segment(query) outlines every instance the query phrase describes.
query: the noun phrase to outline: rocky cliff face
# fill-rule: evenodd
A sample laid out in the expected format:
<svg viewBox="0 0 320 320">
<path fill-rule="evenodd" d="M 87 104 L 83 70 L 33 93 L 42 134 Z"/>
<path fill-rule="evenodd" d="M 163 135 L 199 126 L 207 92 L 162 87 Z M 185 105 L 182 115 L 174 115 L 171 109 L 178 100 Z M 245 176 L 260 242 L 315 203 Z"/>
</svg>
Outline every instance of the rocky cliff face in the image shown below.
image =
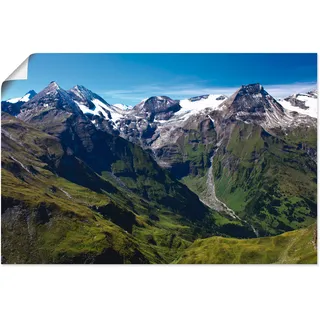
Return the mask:
<svg viewBox="0 0 320 320">
<path fill-rule="evenodd" d="M 157 139 L 158 133 L 157 129 L 162 122 L 170 119 L 177 112 L 181 109 L 179 101 L 173 100 L 165 96 L 157 96 L 146 99 L 137 105 L 116 122 L 116 124 L 119 129 L 121 136 L 128 140 L 141 145 L 142 147 L 150 145 Z"/>
<path fill-rule="evenodd" d="M 144 117 L 151 122 L 155 120 L 168 120 L 173 114 L 181 109 L 181 107 L 178 100 L 173 100 L 166 96 L 154 96 L 143 101 L 134 107 L 132 111 L 133 114 Z"/>
</svg>

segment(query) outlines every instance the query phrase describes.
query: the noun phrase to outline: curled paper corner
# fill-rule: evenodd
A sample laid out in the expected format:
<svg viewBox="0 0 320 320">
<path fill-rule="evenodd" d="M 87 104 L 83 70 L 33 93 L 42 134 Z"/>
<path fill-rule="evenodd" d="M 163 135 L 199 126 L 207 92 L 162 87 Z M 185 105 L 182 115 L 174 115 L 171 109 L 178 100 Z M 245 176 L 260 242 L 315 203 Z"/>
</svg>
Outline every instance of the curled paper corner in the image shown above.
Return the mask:
<svg viewBox="0 0 320 320">
<path fill-rule="evenodd" d="M 9 75 L 5 81 L 18 80 L 27 80 L 28 76 L 28 70 L 29 58 L 32 56 L 30 55 Z"/>
<path fill-rule="evenodd" d="M 4 80 L 1 84 L 1 91 L 0 89 L 1 97 L 2 100 L 2 97 L 7 91 L 12 84 L 12 81 L 17 80 L 27 80 L 28 78 L 28 71 L 29 61 L 32 56 L 32 53 Z"/>
</svg>

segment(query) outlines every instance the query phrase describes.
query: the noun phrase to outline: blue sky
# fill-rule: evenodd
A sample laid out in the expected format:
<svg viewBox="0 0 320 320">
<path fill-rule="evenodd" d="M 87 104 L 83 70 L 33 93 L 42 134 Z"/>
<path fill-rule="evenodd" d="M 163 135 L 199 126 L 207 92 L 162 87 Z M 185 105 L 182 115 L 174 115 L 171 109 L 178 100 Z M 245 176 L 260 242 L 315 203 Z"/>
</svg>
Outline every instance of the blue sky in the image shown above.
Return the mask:
<svg viewBox="0 0 320 320">
<path fill-rule="evenodd" d="M 262 84 L 268 92 L 277 98 L 286 96 L 296 92 L 302 92 L 316 87 L 317 77 L 317 54 L 311 54 L 171 54 L 131 54 L 35 54 L 29 59 L 28 80 L 10 81 L 2 94 L 2 100 L 22 96 L 28 91 L 34 89 L 38 93 L 52 81 L 56 81 L 61 87 L 67 90 L 77 84 L 81 84 L 100 95 L 110 103 L 122 103 L 134 105 L 143 99 L 155 95 L 167 95 L 175 99 L 181 99 L 204 94 L 232 94 L 240 85 L 258 82 Z"/>
</svg>

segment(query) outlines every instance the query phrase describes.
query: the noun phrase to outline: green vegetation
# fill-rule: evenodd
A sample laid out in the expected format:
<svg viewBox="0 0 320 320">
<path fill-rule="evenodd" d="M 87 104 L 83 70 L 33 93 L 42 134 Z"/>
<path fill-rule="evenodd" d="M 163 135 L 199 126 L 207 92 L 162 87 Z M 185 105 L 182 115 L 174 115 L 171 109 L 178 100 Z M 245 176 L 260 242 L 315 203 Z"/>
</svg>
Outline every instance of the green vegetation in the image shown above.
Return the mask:
<svg viewBox="0 0 320 320">
<path fill-rule="evenodd" d="M 60 178 L 53 184 L 54 178 L 52 174 L 46 172 L 50 179 L 46 179 L 42 176 L 33 181 L 24 177 L 25 182 L 17 178 L 9 171 L 2 169 L 2 206 L 3 210 L 2 219 L 2 254 L 7 262 L 12 263 L 115 263 L 130 262 L 137 263 L 141 262 L 146 263 L 161 261 L 161 259 L 154 260 L 138 241 L 129 234 L 106 217 L 91 209 L 83 203 L 88 201 L 90 195 L 90 203 L 103 204 L 110 203 L 110 199 L 104 195 L 95 194 Z M 80 197 L 81 192 L 88 193 L 85 198 Z M 122 212 L 119 207 L 118 214 Z"/>
<path fill-rule="evenodd" d="M 214 160 L 216 192 L 218 197 L 242 217 L 248 220 L 258 228 L 261 235 L 273 235 L 308 226 L 316 220 L 316 164 L 308 154 L 297 145 L 291 144 L 264 131 L 261 127 L 250 124 L 237 123 L 234 128 L 224 150 L 218 153 Z"/>
<path fill-rule="evenodd" d="M 204 176 L 200 175 L 195 176 L 191 175 L 190 175 L 183 177 L 181 180 L 181 182 L 188 186 L 188 188 L 200 196 L 199 197 L 201 198 L 201 195 L 205 193 L 207 189 L 207 185 L 206 182 L 207 178 L 204 174 Z"/>
<path fill-rule="evenodd" d="M 297 145 L 301 148 L 304 146 L 308 146 L 315 149 L 317 148 L 317 130 L 315 127 L 311 127 L 305 126 L 303 127 L 299 126 L 301 127 L 294 128 L 290 130 L 287 134 L 287 135 L 282 136 L 282 138 L 290 143 Z"/>
<path fill-rule="evenodd" d="M 230 127 L 230 133 L 222 142 L 213 159 L 213 167 L 216 196 L 242 218 L 255 226 L 260 235 L 276 235 L 288 231 L 308 226 L 316 221 L 316 196 L 317 186 L 316 182 L 315 139 L 315 128 L 295 128 L 282 137 L 278 137 L 267 132 L 259 126 L 238 121 Z M 190 174 L 180 180 L 201 197 L 205 194 L 206 186 L 206 174 L 195 175 Z"/>
<path fill-rule="evenodd" d="M 314 224 L 307 228 L 291 231 L 277 236 L 253 239 L 237 239 L 231 238 L 213 237 L 205 239 L 197 240 L 187 249 L 175 263 L 190 264 L 317 264 L 317 259 L 316 240 L 315 236 L 316 232 L 316 225 Z"/>
</svg>

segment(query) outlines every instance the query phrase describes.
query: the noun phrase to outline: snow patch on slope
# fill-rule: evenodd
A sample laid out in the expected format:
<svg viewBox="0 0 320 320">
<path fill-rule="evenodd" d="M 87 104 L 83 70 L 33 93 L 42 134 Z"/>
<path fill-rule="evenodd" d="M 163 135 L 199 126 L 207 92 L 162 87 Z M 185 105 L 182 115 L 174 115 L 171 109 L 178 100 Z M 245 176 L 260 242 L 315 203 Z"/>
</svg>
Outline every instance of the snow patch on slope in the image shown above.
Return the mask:
<svg viewBox="0 0 320 320">
<path fill-rule="evenodd" d="M 30 93 L 28 93 L 22 97 L 14 98 L 7 100 L 6 102 L 12 103 L 13 104 L 19 102 L 28 102 L 30 99 Z"/>
<path fill-rule="evenodd" d="M 303 94 L 298 94 L 294 97 L 298 100 L 305 102 L 305 107 L 306 105 L 307 109 L 304 109 L 297 106 L 293 106 L 289 101 L 283 100 L 279 100 L 279 103 L 286 109 L 290 111 L 294 111 L 299 113 L 302 114 L 307 115 L 314 118 L 317 118 L 318 112 L 318 99 L 314 97 L 310 97 L 309 95 Z"/>
<path fill-rule="evenodd" d="M 109 111 L 111 115 L 113 121 L 115 121 L 119 120 L 122 116 L 123 115 L 119 112 L 117 112 L 112 108 L 111 108 L 99 100 L 98 99 L 94 99 L 90 102 L 94 103 L 95 109 L 93 110 L 89 108 L 85 105 L 78 102 L 79 101 L 74 100 L 77 104 L 81 110 L 84 114 L 87 113 L 99 116 L 101 116 L 101 114 L 106 118 L 104 119 L 109 119 L 109 116 L 107 111 Z"/>
<path fill-rule="evenodd" d="M 203 98 L 196 101 L 191 101 L 191 99 L 188 99 L 180 100 L 179 105 L 180 103 L 181 108 L 177 113 L 176 111 L 174 118 L 171 119 L 174 120 L 172 119 L 183 121 L 187 120 L 190 116 L 195 115 L 201 112 L 208 108 L 212 110 L 218 110 L 218 106 L 227 98 L 221 99 L 216 100 L 222 96 L 220 95 L 210 95 L 206 98 Z"/>
<path fill-rule="evenodd" d="M 17 98 L 13 98 L 6 101 L 7 102 L 11 103 L 15 103 L 19 102 L 22 98 L 23 97 L 19 97 Z"/>
<path fill-rule="evenodd" d="M 191 118 L 195 117 L 195 122 L 198 116 L 208 115 L 214 110 L 221 110 L 224 108 L 223 101 L 227 99 L 227 97 L 219 95 L 209 95 L 198 99 L 192 98 L 178 101 L 181 109 L 174 114 L 169 120 L 157 120 L 156 122 L 158 126 L 156 131 L 159 136 L 159 138 L 154 141 L 151 148 L 157 149 L 162 147 L 170 142 L 171 143 L 175 143 L 179 136 L 182 129 L 186 123 Z M 210 120 L 214 123 L 214 119 L 209 116 Z M 161 164 L 165 166 L 165 162 Z"/>
<path fill-rule="evenodd" d="M 26 102 L 30 100 L 30 93 L 28 93 L 19 100 L 25 102 Z"/>
<path fill-rule="evenodd" d="M 77 101 L 74 100 L 74 101 L 79 107 L 84 114 L 87 113 L 95 114 L 93 110 L 90 109 L 86 106 L 82 104 Z"/>
<path fill-rule="evenodd" d="M 97 99 L 93 99 L 92 102 L 95 106 L 96 107 L 93 111 L 93 114 L 100 115 L 100 111 L 103 114 L 106 119 L 110 118 L 109 117 L 107 112 L 106 111 L 106 110 L 111 111 L 109 107 L 105 104 L 99 100 Z"/>
<path fill-rule="evenodd" d="M 115 107 L 121 110 L 125 110 L 123 111 L 129 110 L 133 108 L 134 107 L 130 105 L 120 104 L 122 103 L 117 103 L 112 106 Z"/>
</svg>

